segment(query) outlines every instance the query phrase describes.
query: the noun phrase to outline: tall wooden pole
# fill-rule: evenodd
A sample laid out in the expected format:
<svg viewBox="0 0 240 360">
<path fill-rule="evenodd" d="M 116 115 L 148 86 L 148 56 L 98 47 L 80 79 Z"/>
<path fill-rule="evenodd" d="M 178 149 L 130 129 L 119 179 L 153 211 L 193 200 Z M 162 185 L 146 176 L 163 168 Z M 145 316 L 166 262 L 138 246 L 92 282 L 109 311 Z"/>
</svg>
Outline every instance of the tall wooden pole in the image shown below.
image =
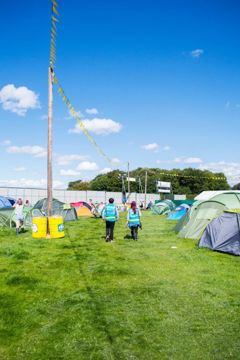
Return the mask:
<svg viewBox="0 0 240 360">
<path fill-rule="evenodd" d="M 144 204 L 145 202 L 144 208 L 146 211 L 147 203 L 146 205 L 147 191 L 147 180 L 148 180 L 147 176 L 147 172 L 146 170 L 145 177 L 145 200 Z"/>
<path fill-rule="evenodd" d="M 130 194 L 130 180 L 129 175 L 130 177 L 129 172 L 129 161 L 128 163 L 128 197 Z"/>
<path fill-rule="evenodd" d="M 51 69 L 49 66 L 48 73 L 48 145 L 47 166 L 47 187 L 48 207 L 48 216 L 52 216 L 52 130 L 53 110 L 53 95 L 52 78 L 52 74 Z"/>
</svg>

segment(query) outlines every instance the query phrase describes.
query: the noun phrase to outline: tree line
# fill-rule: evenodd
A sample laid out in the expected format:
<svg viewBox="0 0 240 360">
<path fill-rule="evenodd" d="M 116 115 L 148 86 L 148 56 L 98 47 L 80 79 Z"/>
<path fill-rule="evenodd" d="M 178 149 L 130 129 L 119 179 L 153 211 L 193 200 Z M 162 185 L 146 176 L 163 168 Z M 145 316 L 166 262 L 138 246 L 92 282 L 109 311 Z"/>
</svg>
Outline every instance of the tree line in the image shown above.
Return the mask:
<svg viewBox="0 0 240 360">
<path fill-rule="evenodd" d="M 192 168 L 167 170 L 158 168 L 137 168 L 137 169 L 130 171 L 130 177 L 136 179 L 136 182 L 131 182 L 130 185 L 131 192 L 144 192 L 145 180 L 145 175 L 147 170 L 147 193 L 156 193 L 156 181 L 164 181 L 171 182 L 173 194 L 186 194 L 188 195 L 197 194 L 205 190 L 229 190 L 230 188 L 224 173 L 214 173 L 208 170 L 201 170 Z M 121 192 L 128 189 L 127 182 L 127 173 L 120 170 L 113 170 L 113 171 L 103 174 L 98 175 L 92 180 L 88 182 L 79 180 L 73 182 L 69 182 L 68 190 L 85 190 Z"/>
</svg>

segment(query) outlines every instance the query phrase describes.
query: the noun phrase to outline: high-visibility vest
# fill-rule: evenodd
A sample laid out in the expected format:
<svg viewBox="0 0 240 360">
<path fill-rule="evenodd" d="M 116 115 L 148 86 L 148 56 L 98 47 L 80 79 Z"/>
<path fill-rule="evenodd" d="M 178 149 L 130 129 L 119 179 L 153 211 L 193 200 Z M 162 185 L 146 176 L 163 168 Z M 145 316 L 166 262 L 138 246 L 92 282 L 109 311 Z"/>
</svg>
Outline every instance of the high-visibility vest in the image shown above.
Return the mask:
<svg viewBox="0 0 240 360">
<path fill-rule="evenodd" d="M 140 220 L 139 211 L 140 210 L 136 209 L 136 213 L 134 215 L 134 211 L 131 209 L 129 209 L 129 218 L 128 222 L 130 227 L 133 226 L 141 225 L 140 224 Z"/>
<path fill-rule="evenodd" d="M 104 215 L 106 216 L 104 216 L 107 222 L 108 221 L 112 222 L 116 221 L 117 218 L 116 207 L 114 204 L 107 204 L 105 208 Z"/>
</svg>

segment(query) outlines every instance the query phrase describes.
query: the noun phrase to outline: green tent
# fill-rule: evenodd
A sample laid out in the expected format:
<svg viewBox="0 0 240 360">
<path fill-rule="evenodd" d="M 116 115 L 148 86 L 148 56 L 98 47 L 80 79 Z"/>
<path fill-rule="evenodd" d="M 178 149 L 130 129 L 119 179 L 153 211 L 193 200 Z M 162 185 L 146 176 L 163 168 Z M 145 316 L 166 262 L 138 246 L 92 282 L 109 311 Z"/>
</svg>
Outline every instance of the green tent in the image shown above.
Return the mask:
<svg viewBox="0 0 240 360">
<path fill-rule="evenodd" d="M 16 226 L 16 222 L 15 209 L 13 208 L 2 208 L 4 209 L 0 209 L 0 227 L 14 227 Z M 26 227 L 31 225 L 31 223 L 30 225 L 28 221 L 29 213 L 30 213 L 32 208 L 25 206 L 23 207 L 24 225 Z"/>
<path fill-rule="evenodd" d="M 12 220 L 14 213 L 14 208 L 3 208 L 1 209 L 0 210 L 0 227 L 9 227 L 13 226 L 12 221 Z"/>
<path fill-rule="evenodd" d="M 229 192 L 222 193 L 215 196 L 210 199 L 216 201 L 223 203 L 228 209 L 236 209 L 240 208 L 240 193 L 227 191 Z"/>
<path fill-rule="evenodd" d="M 53 199 L 52 204 L 52 215 L 58 215 L 63 217 L 65 221 L 74 221 L 78 219 L 76 211 L 76 209 L 68 204 L 64 204 L 64 203 L 56 199 Z M 33 210 L 34 213 L 31 214 L 34 216 L 41 216 L 41 213 L 43 216 L 47 216 L 48 202 L 47 198 L 45 198 L 40 200 L 34 205 Z M 36 211 L 40 211 L 39 215 L 36 215 Z"/>
<path fill-rule="evenodd" d="M 182 222 L 182 226 L 178 234 L 178 237 L 185 238 L 199 239 L 208 224 L 214 219 L 222 214 L 227 209 L 226 205 L 218 201 L 210 200 L 202 202 L 195 206 L 191 209 L 189 214 L 188 219 Z"/>
<path fill-rule="evenodd" d="M 166 215 L 170 213 L 175 207 L 175 204 L 170 200 L 167 199 L 162 201 L 157 202 L 152 206 L 151 210 L 153 214 L 158 215 Z"/>
</svg>

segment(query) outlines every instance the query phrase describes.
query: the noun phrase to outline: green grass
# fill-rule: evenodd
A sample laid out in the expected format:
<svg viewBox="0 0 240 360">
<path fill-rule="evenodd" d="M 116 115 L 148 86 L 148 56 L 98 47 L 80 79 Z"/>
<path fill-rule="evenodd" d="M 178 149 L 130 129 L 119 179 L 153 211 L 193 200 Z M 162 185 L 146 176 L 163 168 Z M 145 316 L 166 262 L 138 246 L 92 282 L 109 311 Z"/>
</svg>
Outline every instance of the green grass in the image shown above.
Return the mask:
<svg viewBox="0 0 240 360">
<path fill-rule="evenodd" d="M 33 240 L 29 231 L 16 237 L 14 230 L 5 230 L 0 233 L 0 358 L 5 360 L 90 359 L 148 359 L 240 359 L 240 303 L 239 258 L 202 249 L 198 250 L 195 241 L 177 238 L 172 229 L 174 223 L 164 218 L 145 213 L 143 217 L 143 226 L 138 243 L 123 237 L 130 232 L 125 226 L 125 214 L 116 226 L 114 243 L 105 243 L 104 236 L 105 229 L 102 220 L 83 218 L 77 222 L 66 224 L 66 238 L 56 240 Z"/>
</svg>

